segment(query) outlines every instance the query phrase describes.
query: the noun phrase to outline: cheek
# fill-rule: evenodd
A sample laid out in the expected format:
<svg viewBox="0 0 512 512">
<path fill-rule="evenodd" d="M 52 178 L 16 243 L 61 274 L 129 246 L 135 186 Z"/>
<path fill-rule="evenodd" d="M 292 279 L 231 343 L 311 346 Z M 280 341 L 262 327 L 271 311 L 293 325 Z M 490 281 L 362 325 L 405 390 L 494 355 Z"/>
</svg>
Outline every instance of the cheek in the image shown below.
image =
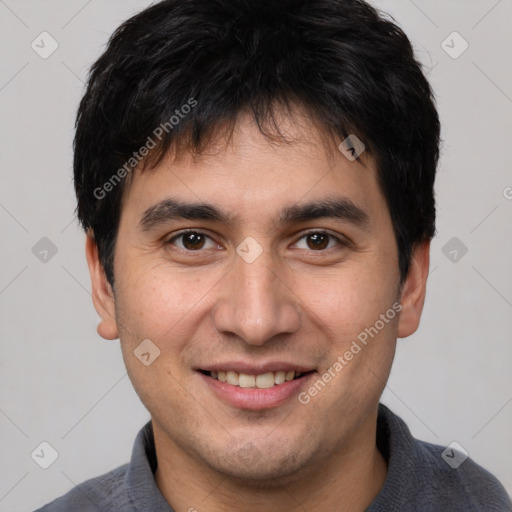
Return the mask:
<svg viewBox="0 0 512 512">
<path fill-rule="evenodd" d="M 187 402 L 187 394 L 178 383 L 182 381 L 185 376 L 182 370 L 182 356 L 199 323 L 198 318 L 204 308 L 201 299 L 205 296 L 204 280 L 171 270 L 164 263 L 126 268 L 117 274 L 123 276 L 116 286 L 116 306 L 123 359 L 131 381 L 141 400 L 150 411 L 158 410 L 165 405 Z M 162 396 L 162 385 L 174 389 L 170 396 Z"/>
<path fill-rule="evenodd" d="M 304 401 L 311 401 L 312 406 L 309 412 L 312 419 L 316 416 L 321 417 L 324 425 L 342 425 L 346 416 L 361 417 L 363 409 L 369 414 L 369 407 L 375 405 L 381 395 L 393 361 L 400 304 L 396 302 L 395 288 L 386 277 L 374 275 L 367 276 L 361 271 L 352 273 L 346 272 L 323 283 L 318 281 L 316 287 L 310 287 L 308 294 L 304 288 L 300 296 L 309 297 L 304 303 L 311 312 L 308 317 L 315 323 L 315 329 L 323 333 L 325 356 L 319 371 L 319 379 L 327 384 L 315 382 L 301 395 Z"/>
<path fill-rule="evenodd" d="M 395 289 L 397 285 L 389 276 L 381 272 L 370 272 L 366 269 L 356 268 L 327 276 L 319 276 L 312 279 L 308 279 L 299 286 L 298 280 L 294 285 L 298 295 L 305 306 L 305 311 L 318 328 L 324 331 L 334 344 L 339 344 L 341 349 L 348 342 L 356 339 L 358 335 L 378 323 L 379 331 L 389 331 L 396 323 L 396 312 L 392 307 L 396 299 Z M 385 320 L 385 326 L 381 325 L 379 318 L 392 308 Z"/>
<path fill-rule="evenodd" d="M 125 334 L 127 338 L 141 337 L 159 341 L 164 349 L 170 341 L 183 339 L 184 333 L 196 325 L 197 316 L 201 315 L 208 298 L 209 292 L 213 290 L 219 276 L 203 273 L 180 272 L 164 262 L 125 270 L 123 274 L 124 280 L 120 284 L 119 297 L 115 299 L 119 306 L 119 319 L 127 328 Z"/>
<path fill-rule="evenodd" d="M 197 339 L 197 329 L 210 322 L 211 303 L 217 286 L 221 286 L 223 273 L 217 272 L 187 272 L 171 268 L 168 261 L 150 264 L 132 265 L 117 274 L 123 276 L 116 289 L 116 307 L 123 358 L 131 380 L 142 401 L 149 407 L 158 407 L 158 401 L 172 401 L 187 400 L 187 393 L 180 397 L 183 390 L 178 383 L 188 378 L 187 353 L 191 350 L 197 350 L 192 340 Z M 163 398 L 160 391 L 163 383 L 174 390 L 172 397 Z M 149 351 L 140 349 L 143 340 L 150 340 L 150 357 L 139 357 Z M 153 360 L 153 352 L 158 356 L 146 367 L 147 359 Z M 154 396 L 160 397 L 156 402 Z"/>
</svg>

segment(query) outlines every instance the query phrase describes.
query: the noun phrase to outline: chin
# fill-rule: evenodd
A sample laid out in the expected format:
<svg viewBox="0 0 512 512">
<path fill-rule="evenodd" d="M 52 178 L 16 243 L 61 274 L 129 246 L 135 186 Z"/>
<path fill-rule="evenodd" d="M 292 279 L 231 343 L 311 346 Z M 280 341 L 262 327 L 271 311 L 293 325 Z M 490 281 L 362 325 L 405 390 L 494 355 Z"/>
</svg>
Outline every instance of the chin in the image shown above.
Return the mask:
<svg viewBox="0 0 512 512">
<path fill-rule="evenodd" d="M 260 447 L 249 441 L 237 450 L 224 449 L 221 457 L 215 457 L 215 463 L 210 464 L 216 471 L 240 485 L 255 488 L 278 488 L 289 484 L 303 476 L 303 469 L 311 465 L 311 454 L 306 453 L 303 446 L 291 447 L 285 451 L 283 445 L 279 448 L 267 446 Z"/>
</svg>

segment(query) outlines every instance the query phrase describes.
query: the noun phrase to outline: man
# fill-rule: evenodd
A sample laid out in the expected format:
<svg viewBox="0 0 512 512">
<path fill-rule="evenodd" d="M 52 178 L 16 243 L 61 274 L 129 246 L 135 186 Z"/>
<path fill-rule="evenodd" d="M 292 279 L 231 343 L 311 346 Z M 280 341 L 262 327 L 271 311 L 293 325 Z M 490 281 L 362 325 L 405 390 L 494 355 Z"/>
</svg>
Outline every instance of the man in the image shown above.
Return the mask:
<svg viewBox="0 0 512 512">
<path fill-rule="evenodd" d="M 512 509 L 504 489 L 495 478 L 468 458 L 455 469 L 442 458 L 444 448 L 414 440 L 403 421 L 378 402 L 391 369 L 397 338 L 409 336 L 419 327 L 429 266 L 429 245 L 435 231 L 434 180 L 439 151 L 439 121 L 429 86 L 402 30 L 361 0 L 168 0 L 155 4 L 123 24 L 112 37 L 106 51 L 94 65 L 78 114 L 74 168 L 79 217 L 87 233 L 86 248 L 95 306 L 101 318 L 97 332 L 106 339 L 120 338 L 124 360 L 133 385 L 152 418 L 136 438 L 131 463 L 81 485 L 41 511 L 266 511 L 503 511 Z"/>
</svg>

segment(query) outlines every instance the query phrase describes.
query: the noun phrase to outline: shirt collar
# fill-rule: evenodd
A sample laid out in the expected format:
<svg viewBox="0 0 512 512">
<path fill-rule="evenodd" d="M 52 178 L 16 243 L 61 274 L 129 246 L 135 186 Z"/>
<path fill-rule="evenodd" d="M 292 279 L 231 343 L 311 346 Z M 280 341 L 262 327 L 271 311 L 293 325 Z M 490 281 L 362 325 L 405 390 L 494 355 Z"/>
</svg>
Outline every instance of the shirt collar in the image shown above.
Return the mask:
<svg viewBox="0 0 512 512">
<path fill-rule="evenodd" d="M 154 512 L 173 512 L 173 510 L 169 505 L 161 493 L 156 484 L 154 477 L 154 472 L 157 466 L 153 429 L 150 421 L 140 430 L 136 438 L 132 452 L 131 460 L 126 475 L 125 481 L 128 495 L 135 511 L 142 509 Z"/>
</svg>

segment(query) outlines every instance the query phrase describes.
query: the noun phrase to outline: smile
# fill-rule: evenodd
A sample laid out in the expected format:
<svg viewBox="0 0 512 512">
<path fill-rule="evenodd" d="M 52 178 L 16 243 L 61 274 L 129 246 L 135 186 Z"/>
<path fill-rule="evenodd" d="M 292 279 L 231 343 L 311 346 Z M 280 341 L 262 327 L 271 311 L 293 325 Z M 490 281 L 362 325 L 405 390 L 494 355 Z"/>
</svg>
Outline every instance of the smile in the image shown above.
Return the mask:
<svg viewBox="0 0 512 512">
<path fill-rule="evenodd" d="M 232 371 L 220 371 L 202 372 L 206 375 L 223 383 L 242 388 L 250 388 L 267 389 L 284 384 L 286 382 L 290 382 L 301 377 L 310 372 L 286 371 L 282 371 L 270 372 L 254 375 Z"/>
</svg>

